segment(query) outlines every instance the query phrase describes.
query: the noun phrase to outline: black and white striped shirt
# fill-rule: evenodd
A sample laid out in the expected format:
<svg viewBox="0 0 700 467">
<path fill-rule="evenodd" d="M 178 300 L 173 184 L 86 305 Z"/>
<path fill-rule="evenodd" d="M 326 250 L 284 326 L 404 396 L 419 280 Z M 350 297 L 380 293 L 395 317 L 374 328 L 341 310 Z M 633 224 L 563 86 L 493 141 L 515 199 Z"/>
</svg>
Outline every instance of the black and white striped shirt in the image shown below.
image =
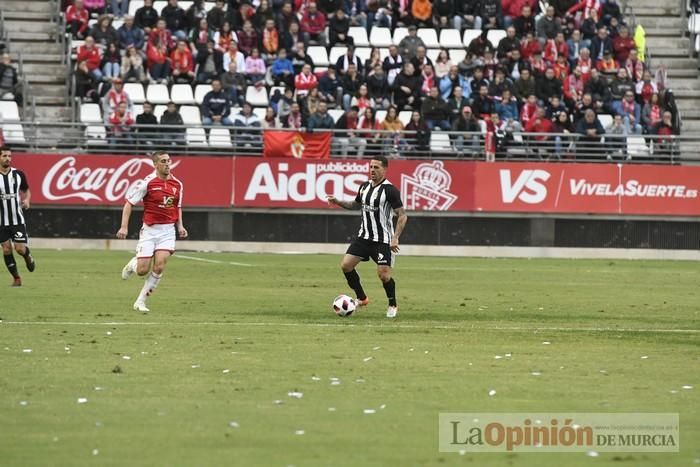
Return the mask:
<svg viewBox="0 0 700 467">
<path fill-rule="evenodd" d="M 23 172 L 12 168 L 7 174 L 0 173 L 0 226 L 12 226 L 25 224 L 25 220 L 22 211 L 20 199 L 20 193 L 29 189 L 27 179 Z"/>
<path fill-rule="evenodd" d="M 393 210 L 403 206 L 398 189 L 391 184 L 388 180 L 384 179 L 381 183 L 375 186 L 370 181 L 363 183 L 360 187 L 357 195 L 355 201 L 361 205 L 362 215 L 362 221 L 358 235 L 359 238 L 381 243 L 389 244 L 394 233 L 393 216 Z"/>
</svg>

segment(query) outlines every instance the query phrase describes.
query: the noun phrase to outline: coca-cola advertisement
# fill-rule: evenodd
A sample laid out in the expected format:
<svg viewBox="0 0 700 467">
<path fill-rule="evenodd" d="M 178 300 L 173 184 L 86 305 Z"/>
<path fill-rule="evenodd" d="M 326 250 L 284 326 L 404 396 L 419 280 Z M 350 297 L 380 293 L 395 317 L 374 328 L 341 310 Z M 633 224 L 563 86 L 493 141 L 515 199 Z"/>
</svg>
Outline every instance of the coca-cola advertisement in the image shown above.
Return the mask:
<svg viewBox="0 0 700 467">
<path fill-rule="evenodd" d="M 361 184 L 369 179 L 369 159 L 311 161 L 287 159 L 265 159 L 237 158 L 235 164 L 234 195 L 234 205 L 252 207 L 327 208 L 326 197 L 333 196 L 342 200 L 353 200 Z M 401 191 L 405 207 L 410 210 L 443 211 L 469 211 L 472 205 L 471 163 L 452 161 L 439 161 L 391 160 L 386 177 Z"/>
<path fill-rule="evenodd" d="M 14 153 L 13 158 L 13 165 L 27 174 L 31 189 L 33 205 L 100 205 L 107 206 L 123 204 L 125 194 L 133 183 L 153 172 L 154 167 L 150 158 L 142 156 L 73 155 L 69 154 L 30 154 Z M 199 207 L 230 207 L 233 172 L 233 157 L 184 157 L 172 156 L 172 173 L 184 183 L 183 205 Z"/>
</svg>

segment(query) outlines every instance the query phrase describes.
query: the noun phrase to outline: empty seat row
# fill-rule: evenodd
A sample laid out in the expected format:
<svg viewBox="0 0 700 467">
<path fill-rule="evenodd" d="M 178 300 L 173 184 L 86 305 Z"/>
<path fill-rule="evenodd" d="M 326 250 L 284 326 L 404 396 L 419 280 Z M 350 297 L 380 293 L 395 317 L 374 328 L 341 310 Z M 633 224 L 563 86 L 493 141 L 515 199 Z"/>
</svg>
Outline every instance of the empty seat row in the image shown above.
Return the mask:
<svg viewBox="0 0 700 467">
<path fill-rule="evenodd" d="M 469 45 L 473 39 L 482 34 L 482 31 L 477 29 L 472 30 L 466 29 L 462 35 L 458 29 L 443 29 L 440 33 L 439 39 L 435 29 L 431 28 L 422 28 L 417 30 L 417 36 L 421 38 L 427 48 L 457 48 Z M 388 47 L 392 45 L 399 45 L 402 39 L 408 35 L 408 29 L 404 27 L 399 27 L 394 30 L 393 37 L 390 28 L 373 27 L 371 30 L 368 40 L 364 42 L 364 38 L 358 28 L 351 28 L 348 34 L 353 37 L 357 46 L 361 46 L 370 45 L 376 47 Z M 487 38 L 495 47 L 501 39 L 506 36 L 506 31 L 499 29 L 493 29 L 488 31 Z M 356 37 L 359 37 L 359 43 Z"/>
</svg>

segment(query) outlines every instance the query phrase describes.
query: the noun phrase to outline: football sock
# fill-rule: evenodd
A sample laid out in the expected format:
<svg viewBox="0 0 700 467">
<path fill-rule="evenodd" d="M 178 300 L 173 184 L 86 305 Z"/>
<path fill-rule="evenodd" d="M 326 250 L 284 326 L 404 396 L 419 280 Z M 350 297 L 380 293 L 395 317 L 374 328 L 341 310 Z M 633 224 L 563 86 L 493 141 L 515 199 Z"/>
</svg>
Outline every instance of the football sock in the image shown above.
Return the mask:
<svg viewBox="0 0 700 467">
<path fill-rule="evenodd" d="M 7 268 L 10 273 L 13 277 L 13 278 L 17 278 L 21 277 L 19 276 L 17 268 L 14 257 L 12 253 L 9 254 L 5 255 L 4 256 L 4 260 Z"/>
<path fill-rule="evenodd" d="M 354 290 L 358 299 L 363 300 L 367 298 L 367 297 L 361 285 L 360 280 L 360 276 L 354 268 L 352 271 L 344 273 L 348 284 L 350 288 Z"/>
<path fill-rule="evenodd" d="M 163 275 L 152 272 L 146 277 L 144 285 L 138 297 L 137 301 L 144 302 L 148 296 L 150 296 L 158 285 Z"/>
<path fill-rule="evenodd" d="M 388 281 L 383 283 L 384 288 L 389 302 L 389 306 L 397 306 L 397 303 L 395 293 L 395 282 L 393 278 Z"/>
<path fill-rule="evenodd" d="M 20 255 L 26 258 L 26 256 L 30 254 L 30 252 L 29 247 L 25 247 L 25 251 L 24 254 L 20 253 Z"/>
</svg>

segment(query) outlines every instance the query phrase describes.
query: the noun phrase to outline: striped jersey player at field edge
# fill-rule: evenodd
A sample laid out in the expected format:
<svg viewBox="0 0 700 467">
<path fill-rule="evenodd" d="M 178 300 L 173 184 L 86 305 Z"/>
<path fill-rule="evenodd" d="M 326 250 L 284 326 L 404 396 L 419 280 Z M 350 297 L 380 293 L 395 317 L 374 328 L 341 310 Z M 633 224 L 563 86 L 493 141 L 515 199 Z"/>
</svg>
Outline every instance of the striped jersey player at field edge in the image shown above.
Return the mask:
<svg viewBox="0 0 700 467">
<path fill-rule="evenodd" d="M 376 156 L 370 162 L 370 179 L 360 185 L 355 199 L 351 201 L 343 201 L 328 195 L 327 200 L 330 205 L 336 205 L 349 210 L 361 210 L 361 225 L 357 236 L 350 244 L 341 262 L 341 268 L 351 289 L 355 291 L 358 305 L 363 307 L 369 305 L 369 300 L 361 284 L 360 277 L 355 268 L 362 261 L 367 261 L 371 258 L 377 265 L 377 273 L 383 285 L 388 301 L 386 316 L 390 318 L 396 317 L 398 310 L 396 295 L 396 286 L 392 273 L 396 255 L 399 251 L 399 240 L 408 219 L 400 197 L 399 190 L 386 179 L 386 173 L 388 169 L 388 159 L 382 156 Z M 394 228 L 393 215 L 397 216 L 396 227 Z"/>
<path fill-rule="evenodd" d="M 174 253 L 176 234 L 185 239 L 189 234 L 184 227 L 181 205 L 183 198 L 183 183 L 171 174 L 171 160 L 168 153 L 159 151 L 151 155 L 155 168 L 154 172 L 131 186 L 127 194 L 122 214 L 121 226 L 116 235 L 120 239 L 125 239 L 128 234 L 128 226 L 133 207 L 140 202 L 144 204 L 143 225 L 140 232 L 135 255 L 125 266 L 122 271 L 122 279 L 127 279 L 135 272 L 140 276 L 147 276 L 144 284 L 133 306 L 134 311 L 145 312 L 151 311 L 146 307 L 146 300 L 153 292 L 160 282 L 169 257 Z"/>
</svg>

